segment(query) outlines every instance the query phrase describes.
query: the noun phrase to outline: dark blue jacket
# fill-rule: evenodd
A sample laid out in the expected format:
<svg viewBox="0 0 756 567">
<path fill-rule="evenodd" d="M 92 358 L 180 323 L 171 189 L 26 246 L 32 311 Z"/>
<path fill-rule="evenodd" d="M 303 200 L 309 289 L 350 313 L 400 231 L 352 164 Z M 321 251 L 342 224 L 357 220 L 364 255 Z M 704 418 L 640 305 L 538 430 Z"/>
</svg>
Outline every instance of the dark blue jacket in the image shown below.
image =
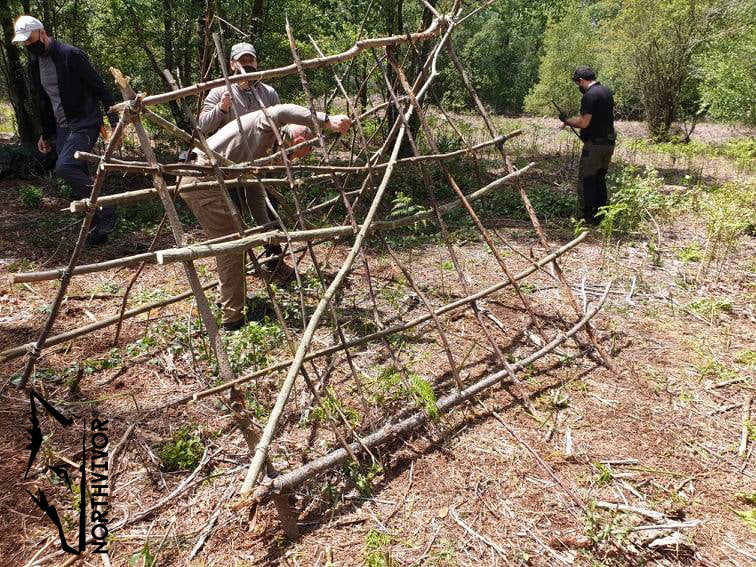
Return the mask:
<svg viewBox="0 0 756 567">
<path fill-rule="evenodd" d="M 53 60 L 56 69 L 62 106 L 68 122 L 76 124 L 77 128 L 87 128 L 97 126 L 102 123 L 102 112 L 97 104 L 98 99 L 106 110 L 114 104 L 114 100 L 101 77 L 84 52 L 78 48 L 52 39 L 47 55 Z M 57 126 L 50 100 L 41 84 L 39 58 L 30 54 L 29 59 L 30 75 L 41 97 L 40 104 L 40 114 L 42 122 L 42 130 L 44 139 L 55 137 Z M 109 123 L 113 126 L 118 123 L 118 113 L 108 114 Z"/>
</svg>

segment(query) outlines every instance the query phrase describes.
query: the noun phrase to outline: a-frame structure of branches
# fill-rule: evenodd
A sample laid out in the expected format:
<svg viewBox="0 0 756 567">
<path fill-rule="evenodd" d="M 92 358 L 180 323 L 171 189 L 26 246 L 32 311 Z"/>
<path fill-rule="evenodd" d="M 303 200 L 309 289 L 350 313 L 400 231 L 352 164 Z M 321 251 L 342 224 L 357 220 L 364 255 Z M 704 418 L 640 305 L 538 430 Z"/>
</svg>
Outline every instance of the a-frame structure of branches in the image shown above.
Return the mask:
<svg viewBox="0 0 756 567">
<path fill-rule="evenodd" d="M 25 387 L 43 350 L 81 337 L 151 310 L 192 297 L 216 359 L 220 384 L 161 404 L 162 410 L 212 397 L 222 398 L 249 448 L 249 462 L 243 483 L 234 489 L 241 506 L 259 506 L 272 500 L 288 536 L 297 535 L 297 515 L 288 496 L 341 464 L 374 461 L 375 453 L 499 383 L 528 411 L 535 412 L 517 376 L 538 360 L 573 344 L 575 352 L 593 351 L 609 369 L 614 365 L 592 329 L 591 321 L 606 300 L 609 286 L 594 304 L 578 303 L 560 267 L 559 258 L 581 243 L 585 233 L 556 249 L 549 243 L 522 182 L 534 163 L 516 169 L 505 149 L 505 142 L 521 132 L 498 133 L 453 46 L 453 33 L 471 14 L 441 14 L 425 4 L 435 14 L 428 28 L 408 35 L 362 39 L 346 52 L 325 56 L 313 41 L 318 57 L 302 61 L 292 31 L 287 27 L 293 63 L 284 67 L 229 77 L 224 66 L 224 78 L 180 88 L 166 70 L 173 91 L 154 95 L 136 94 L 120 71 L 111 69 L 125 100 L 114 107 L 122 116 L 102 155 L 79 155 L 98 164 L 89 199 L 70 203 L 72 211 L 85 213 L 79 235 L 67 266 L 54 270 L 13 274 L 14 283 L 59 279 L 59 288 L 37 341 L 0 353 L 0 361 L 27 356 L 20 387 Z M 308 70 L 327 69 L 353 123 L 351 148 L 328 143 L 315 119 L 312 124 L 318 165 L 296 164 L 287 157 L 290 148 L 250 163 L 234 163 L 211 151 L 184 99 L 224 84 L 298 75 L 313 115 L 317 108 L 307 82 Z M 290 350 L 290 358 L 261 369 L 234 374 L 206 293 L 218 282 L 202 283 L 194 261 L 222 253 L 248 251 L 269 243 L 281 243 L 301 280 L 300 260 L 307 256 L 321 287 L 317 304 L 305 310 L 306 299 L 300 294 L 301 328 L 291 328 L 281 310 L 275 287 L 263 276 L 267 293 Z M 163 265 L 180 262 L 191 289 L 182 294 L 127 310 L 125 304 L 118 315 L 58 334 L 51 333 L 71 280 L 78 275 L 152 263 Z M 92 264 L 78 263 L 97 206 L 131 203 L 147 199 L 161 199 L 176 246 Z M 438 306 L 386 242 L 384 234 L 421 222 L 433 223 L 440 234 L 464 296 L 455 301 Z M 459 137 L 463 149 L 442 153 L 430 123 L 427 105 L 442 53 L 459 74 L 491 138 L 471 146 L 448 113 L 437 104 L 434 110 Z M 520 196 L 545 255 L 538 260 L 520 251 L 497 234 L 496 242 L 476 212 L 476 202 L 509 184 Z M 222 194 L 239 233 L 188 245 L 174 202 L 178 193 L 214 187 Z M 380 291 L 365 250 L 366 238 L 381 244 L 416 296 L 419 315 L 388 324 L 376 298 Z M 479 239 L 491 249 L 490 270 L 498 272 L 498 283 L 478 290 L 466 272 L 449 235 L 446 217 L 464 210 Z M 439 346 L 448 369 L 439 361 L 437 375 L 423 377 L 433 392 L 430 406 L 419 396 L 393 337 L 414 330 Z M 301 438 L 303 456 L 308 445 L 330 447 L 320 455 L 277 470 L 270 456 L 283 436 L 291 453 L 291 429 L 298 425 L 292 414 L 319 409 L 326 425 L 316 435 L 327 436 L 327 444 Z M 467 358 L 447 335 L 449 317 L 468 309 L 494 360 L 485 376 L 473 378 L 461 370 Z M 367 344 L 394 363 L 405 398 L 381 404 L 371 394 L 354 359 Z M 282 199 L 282 214 L 269 225 L 244 228 L 228 189 L 258 183 Z M 400 167 L 417 167 L 431 207 L 405 216 L 386 216 L 385 198 L 394 174 Z M 143 118 L 209 155 L 210 165 L 158 163 Z M 521 283 L 537 270 L 550 276 L 573 311 L 572 321 L 542 315 L 534 308 Z M 338 309 L 341 291 L 349 276 L 364 279 L 367 306 L 375 323 L 368 333 L 357 337 L 346 328 Z M 360 92 L 348 93 L 343 84 L 355 58 L 367 55 L 374 64 L 360 90 L 376 85 L 387 88 L 388 101 L 369 109 L 359 108 Z M 494 162 L 504 175 L 477 188 L 460 187 L 447 163 L 460 155 L 472 159 L 480 168 Z M 488 315 L 480 302 L 504 293 L 520 303 L 526 328 L 508 328 Z M 100 196 L 108 172 L 141 171 L 151 175 L 154 187 L 114 195 Z M 277 397 L 265 422 L 254 420 L 246 406 L 250 385 L 267 379 L 277 386 Z M 126 128 L 134 128 L 145 161 L 128 163 L 113 157 Z M 189 134 L 150 110 L 151 105 L 178 102 L 194 129 Z M 425 43 L 427 58 L 415 77 L 407 76 L 396 55 L 402 45 L 410 50 Z M 313 183 L 327 183 L 339 196 L 303 207 L 299 193 Z M 429 169 L 436 165 L 456 197 L 448 202 L 437 202 Z M 522 332 L 531 338 L 529 355 L 513 357 L 499 346 Z M 389 132 L 379 143 L 364 130 L 367 116 L 396 117 L 377 131 Z M 348 250 L 335 275 L 324 279 L 323 267 L 336 244 Z M 311 216 L 335 208 L 343 204 L 344 219 L 328 216 L 328 228 L 312 228 Z M 529 266 L 515 274 L 499 249 L 515 251 Z M 326 387 L 332 374 L 340 372 L 344 379 L 339 386 Z M 251 273 L 261 273 L 255 254 L 249 254 Z M 400 148 L 408 142 L 414 155 L 400 159 Z M 294 408 L 293 397 L 307 399 L 308 408 Z M 361 407 L 361 414 L 346 416 L 343 407 Z M 215 44 L 219 61 L 226 60 L 217 34 Z M 180 176 L 195 176 L 202 180 L 181 185 Z M 347 190 L 347 179 L 359 179 L 358 189 Z M 165 177 L 180 178 L 177 184 L 169 185 Z M 409 121 L 419 122 L 415 137 Z"/>
</svg>

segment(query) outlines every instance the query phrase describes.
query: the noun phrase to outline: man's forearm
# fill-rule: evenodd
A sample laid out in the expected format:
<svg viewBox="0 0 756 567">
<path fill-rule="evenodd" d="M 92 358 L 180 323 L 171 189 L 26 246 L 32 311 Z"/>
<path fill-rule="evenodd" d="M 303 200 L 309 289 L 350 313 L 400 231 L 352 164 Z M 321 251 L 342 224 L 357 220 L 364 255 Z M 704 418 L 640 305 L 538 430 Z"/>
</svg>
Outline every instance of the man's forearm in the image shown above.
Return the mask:
<svg viewBox="0 0 756 567">
<path fill-rule="evenodd" d="M 572 118 L 568 118 L 563 122 L 568 126 L 584 129 L 589 125 L 591 119 L 591 115 L 587 115 L 583 114 Z"/>
<path fill-rule="evenodd" d="M 198 120 L 198 124 L 203 133 L 208 134 L 218 129 L 223 119 L 224 113 L 219 108 L 218 103 L 221 97 L 215 95 L 217 94 L 211 91 L 208 95 L 204 102 L 203 107 Z"/>
<path fill-rule="evenodd" d="M 270 117 L 275 123 L 278 128 L 286 124 L 296 124 L 304 126 L 312 126 L 311 114 L 310 110 L 301 106 L 293 104 L 281 104 L 266 109 Z M 321 126 L 326 126 L 326 121 L 327 115 L 323 112 L 316 112 L 316 118 Z"/>
</svg>

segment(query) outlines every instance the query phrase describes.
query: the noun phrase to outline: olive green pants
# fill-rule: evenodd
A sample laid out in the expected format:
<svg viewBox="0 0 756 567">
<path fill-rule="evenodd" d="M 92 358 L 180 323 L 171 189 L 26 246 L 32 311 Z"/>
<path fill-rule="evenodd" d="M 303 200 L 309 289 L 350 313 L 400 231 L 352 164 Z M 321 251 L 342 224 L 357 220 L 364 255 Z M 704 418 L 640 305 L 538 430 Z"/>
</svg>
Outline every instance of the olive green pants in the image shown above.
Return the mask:
<svg viewBox="0 0 756 567">
<path fill-rule="evenodd" d="M 614 144 L 596 144 L 590 141 L 585 141 L 583 147 L 578 172 L 578 215 L 590 222 L 597 222 L 596 215 L 599 208 L 607 204 L 606 174 L 615 148 Z"/>
</svg>

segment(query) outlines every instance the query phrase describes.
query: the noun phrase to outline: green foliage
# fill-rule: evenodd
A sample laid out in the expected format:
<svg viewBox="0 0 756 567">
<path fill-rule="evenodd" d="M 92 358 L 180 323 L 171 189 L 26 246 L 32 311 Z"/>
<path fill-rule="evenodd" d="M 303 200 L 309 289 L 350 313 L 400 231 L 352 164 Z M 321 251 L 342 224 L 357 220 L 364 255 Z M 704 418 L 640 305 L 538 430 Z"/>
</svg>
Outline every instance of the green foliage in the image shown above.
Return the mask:
<svg viewBox="0 0 756 567">
<path fill-rule="evenodd" d="M 590 506 L 586 509 L 585 528 L 585 533 L 595 547 L 615 539 L 621 540 L 627 535 L 626 521 L 625 523 L 626 516 L 622 513 L 617 513 L 605 514 L 596 508 L 595 503 L 591 502 Z"/>
<path fill-rule="evenodd" d="M 61 236 L 67 224 L 71 222 L 71 217 L 57 213 L 52 215 L 40 217 L 34 224 L 34 229 L 29 236 L 28 240 L 30 244 L 43 248 L 57 248 L 62 242 Z"/>
<path fill-rule="evenodd" d="M 355 486 L 362 497 L 369 498 L 373 496 L 373 488 L 372 484 L 375 478 L 383 473 L 382 468 L 375 462 L 369 467 L 360 466 L 357 462 L 351 461 L 346 466 L 346 472 L 355 484 Z"/>
<path fill-rule="evenodd" d="M 413 372 L 408 372 L 408 383 L 404 381 L 400 372 L 395 366 L 391 365 L 383 369 L 381 373 L 372 381 L 373 394 L 376 405 L 382 407 L 396 400 L 407 398 L 411 398 L 417 406 L 423 409 L 431 420 L 436 421 L 441 418 L 437 403 L 437 399 L 431 383 L 426 379 Z"/>
<path fill-rule="evenodd" d="M 745 170 L 752 170 L 756 162 L 756 140 L 749 138 L 734 138 L 722 143 L 707 143 L 694 139 L 684 143 L 678 140 L 666 141 L 657 141 L 641 138 L 636 138 L 627 142 L 627 146 L 633 151 L 654 152 L 659 152 L 669 155 L 673 160 L 686 159 L 697 157 L 723 157 L 735 162 L 736 167 Z"/>
<path fill-rule="evenodd" d="M 130 295 L 134 305 L 140 305 L 150 303 L 164 299 L 166 299 L 171 296 L 164 290 L 160 289 L 152 289 L 148 288 L 137 291 Z"/>
<path fill-rule="evenodd" d="M 716 119 L 754 121 L 754 16 L 751 2 L 734 3 L 721 0 L 663 0 L 652 4 L 644 0 L 561 0 L 543 3 L 526 0 L 499 0 L 455 30 L 454 47 L 484 103 L 499 112 L 527 111 L 555 115 L 547 99 L 554 96 L 567 110 L 576 111 L 579 94 L 568 80 L 576 64 L 589 64 L 600 70 L 602 80 L 615 90 L 618 112 L 635 114 L 666 97 L 672 104 L 671 118 L 686 105 L 697 111 L 700 102 Z M 117 66 L 130 76 L 135 90 L 153 93 L 166 90 L 157 69 L 170 68 L 185 86 L 199 81 L 202 70 L 203 34 L 196 31 L 202 25 L 205 3 L 198 0 L 176 0 L 168 2 L 98 0 L 60 4 L 52 14 L 40 14 L 55 38 L 80 47 L 88 54 L 115 95 L 116 89 L 106 69 Z M 232 43 L 253 38 L 261 70 L 291 64 L 291 51 L 283 30 L 288 17 L 302 58 L 316 55 L 309 39 L 311 35 L 327 55 L 347 50 L 356 39 L 398 34 L 422 29 L 426 12 L 421 3 L 356 0 L 341 3 L 305 2 L 298 0 L 247 3 L 219 0 L 212 7 L 224 19 L 222 40 L 227 54 Z M 446 52 L 441 54 L 436 92 L 446 107 L 459 110 L 469 108 L 472 102 Z M 292 75 L 270 80 L 284 102 L 305 103 L 298 77 Z M 350 63 L 353 71 L 345 80 L 348 92 L 355 93 L 374 63 L 369 53 L 361 53 Z M 331 69 L 313 69 L 307 73 L 311 89 L 318 100 L 334 88 Z M 412 76 L 427 53 L 428 44 L 418 42 L 416 54 L 407 46 L 398 46 L 397 55 Z M 5 102 L 0 105 L 0 132 L 14 131 L 13 109 Z M 176 106 L 164 105 L 153 110 L 185 127 L 184 120 Z M 161 152 L 168 137 L 147 122 Z M 0 93 L 8 93 L 8 74 L 0 74 Z M 210 78 L 221 76 L 217 62 L 211 59 Z M 378 123 L 366 120 L 366 134 L 373 134 Z M 10 7 L 19 14 L 24 4 L 15 0 Z M 384 88 L 381 82 L 373 79 L 368 89 Z M 647 92 L 650 88 L 665 96 L 654 99 Z M 440 11 L 449 11 L 451 3 L 439 3 Z M 214 21 L 210 31 L 218 31 Z"/>
<path fill-rule="evenodd" d="M 13 135 L 16 133 L 16 126 L 13 106 L 11 104 L 4 102 L 0 102 L 0 134 Z"/>
<path fill-rule="evenodd" d="M 368 533 L 366 538 L 365 545 L 364 560 L 366 567 L 390 567 L 395 564 L 390 554 L 390 547 L 392 543 L 392 538 L 391 534 L 371 529 Z"/>
<path fill-rule="evenodd" d="M 233 334 L 225 334 L 223 338 L 232 368 L 235 374 L 253 366 L 257 368 L 268 365 L 268 357 L 271 351 L 283 344 L 284 338 L 283 331 L 277 324 L 251 321 Z"/>
<path fill-rule="evenodd" d="M 704 218 L 706 223 L 706 245 L 699 277 L 706 273 L 712 263 L 716 262 L 722 267 L 742 235 L 754 233 L 756 223 L 756 182 L 745 185 L 728 184 L 703 195 L 699 204 L 701 214 Z"/>
<path fill-rule="evenodd" d="M 756 508 L 752 508 L 748 510 L 736 510 L 734 511 L 743 524 L 745 524 L 752 532 L 756 533 Z"/>
<path fill-rule="evenodd" d="M 708 377 L 712 377 L 720 381 L 727 381 L 736 377 L 738 374 L 714 358 L 712 357 L 705 357 L 704 362 L 701 364 L 696 366 L 701 379 Z"/>
<path fill-rule="evenodd" d="M 658 217 L 665 217 L 669 215 L 671 210 L 671 203 L 660 191 L 663 181 L 655 169 L 647 168 L 643 173 L 636 167 L 630 166 L 622 169 L 609 179 L 610 193 L 609 205 L 600 208 L 599 213 L 600 219 L 599 230 L 607 241 L 615 234 L 626 234 L 639 229 L 645 229 L 652 220 Z"/>
<path fill-rule="evenodd" d="M 63 179 L 59 177 L 52 177 L 50 184 L 52 186 L 52 190 L 60 197 L 67 200 L 73 200 L 74 198 L 73 189 L 68 182 Z"/>
<path fill-rule="evenodd" d="M 639 95 L 649 130 L 655 138 L 664 139 L 668 137 L 671 124 L 683 114 L 691 115 L 696 113 L 697 87 L 694 62 L 695 55 L 703 49 L 708 35 L 714 32 L 727 15 L 727 6 L 718 0 L 664 0 L 651 4 L 644 0 L 604 0 L 603 5 L 606 17 L 602 23 L 602 37 L 607 47 L 606 55 L 611 64 L 610 74 L 621 77 L 629 89 Z"/>
<path fill-rule="evenodd" d="M 186 425 L 175 431 L 171 440 L 164 443 L 160 448 L 159 455 L 166 471 L 176 471 L 194 469 L 199 463 L 203 454 L 204 446 L 202 441 L 192 427 Z"/>
<path fill-rule="evenodd" d="M 153 233 L 163 216 L 164 210 L 159 200 L 153 199 L 124 207 L 119 207 L 119 211 L 116 228 L 116 235 L 121 236 L 144 230 L 149 234 Z M 180 202 L 176 204 L 180 207 Z"/>
<path fill-rule="evenodd" d="M 542 185 L 538 185 L 528 189 L 528 196 L 539 218 L 569 218 L 574 212 L 576 205 L 576 197 L 574 193 Z M 529 218 L 527 210 L 518 192 L 508 188 L 504 188 L 483 199 L 477 208 L 486 216 L 525 219 Z"/>
<path fill-rule="evenodd" d="M 343 415 L 352 426 L 358 425 L 360 421 L 360 415 L 355 409 L 343 404 L 335 390 L 330 386 L 328 386 L 324 395 L 321 396 L 322 404 L 315 408 L 311 414 L 310 419 L 318 423 L 324 423 L 328 420 L 334 420 L 341 422 L 341 415 Z"/>
<path fill-rule="evenodd" d="M 600 462 L 593 464 L 597 471 L 596 475 L 594 477 L 595 484 L 599 487 L 604 486 L 612 482 L 614 478 L 611 470 L 608 466 Z"/>
<path fill-rule="evenodd" d="M 752 350 L 746 350 L 739 353 L 735 361 L 736 363 L 745 365 L 751 367 L 756 368 L 756 351 Z"/>
<path fill-rule="evenodd" d="M 680 260 L 685 263 L 700 262 L 703 256 L 703 252 L 700 245 L 696 240 L 687 244 L 679 250 L 677 255 Z"/>
<path fill-rule="evenodd" d="M 753 22 L 756 15 L 751 2 L 742 2 L 743 17 L 740 21 L 743 29 L 740 33 L 728 33 L 716 36 L 707 49 L 695 57 L 696 74 L 700 81 L 701 102 L 711 118 L 718 120 L 756 124 L 756 105 L 753 100 L 756 89 L 756 27 Z"/>
<path fill-rule="evenodd" d="M 155 560 L 155 556 L 150 552 L 149 543 L 145 543 L 143 547 L 137 552 L 129 557 L 128 562 L 129 567 L 153 567 Z M 140 564 L 140 560 L 144 561 Z"/>
<path fill-rule="evenodd" d="M 689 306 L 691 310 L 699 314 L 712 322 L 716 320 L 720 314 L 731 311 L 733 306 L 731 301 L 726 298 L 702 298 L 691 302 Z"/>
<path fill-rule="evenodd" d="M 601 67 L 600 62 L 600 47 L 592 24 L 591 8 L 578 1 L 571 1 L 560 18 L 550 18 L 543 37 L 543 51 L 538 70 L 538 82 L 532 88 L 524 100 L 524 107 L 527 112 L 556 116 L 557 112 L 549 100 L 554 99 L 563 111 L 574 115 L 579 109 L 580 94 L 570 79 L 576 67 L 582 65 L 588 65 L 598 71 Z"/>
<path fill-rule="evenodd" d="M 22 185 L 18 190 L 19 199 L 26 208 L 32 209 L 36 209 L 40 207 L 42 203 L 43 193 L 40 187 L 33 185 Z"/>
<path fill-rule="evenodd" d="M 428 209 L 418 204 L 414 203 L 412 197 L 401 191 L 397 191 L 392 202 L 392 207 L 388 216 L 394 219 L 406 217 L 427 212 Z M 413 231 L 417 232 L 425 228 L 428 223 L 427 219 L 414 222 L 411 226 Z"/>
<path fill-rule="evenodd" d="M 719 148 L 720 155 L 734 160 L 737 166 L 746 170 L 753 170 L 756 166 L 756 139 L 749 137 L 750 138 L 735 139 L 729 140 Z"/>
<path fill-rule="evenodd" d="M 422 377 L 414 373 L 410 373 L 410 393 L 418 405 L 423 408 L 426 413 L 431 420 L 436 421 L 440 420 L 440 413 L 437 404 L 437 399 L 430 382 Z"/>
<path fill-rule="evenodd" d="M 598 78 L 615 92 L 615 112 L 620 116 L 636 117 L 643 114 L 653 135 L 660 139 L 668 139 L 671 123 L 677 120 L 696 121 L 702 110 L 709 109 L 713 118 L 754 122 L 756 111 L 752 94 L 756 88 L 754 22 L 756 13 L 749 2 L 739 4 L 720 0 L 666 0 L 650 3 L 645 0 L 603 0 L 587 3 L 575 0 L 569 3 L 561 15 L 550 19 L 545 31 L 538 80 L 525 100 L 525 109 L 532 113 L 554 115 L 555 111 L 549 102 L 552 97 L 568 112 L 576 112 L 579 95 L 568 79 L 576 65 L 589 65 L 597 71 Z"/>
</svg>

